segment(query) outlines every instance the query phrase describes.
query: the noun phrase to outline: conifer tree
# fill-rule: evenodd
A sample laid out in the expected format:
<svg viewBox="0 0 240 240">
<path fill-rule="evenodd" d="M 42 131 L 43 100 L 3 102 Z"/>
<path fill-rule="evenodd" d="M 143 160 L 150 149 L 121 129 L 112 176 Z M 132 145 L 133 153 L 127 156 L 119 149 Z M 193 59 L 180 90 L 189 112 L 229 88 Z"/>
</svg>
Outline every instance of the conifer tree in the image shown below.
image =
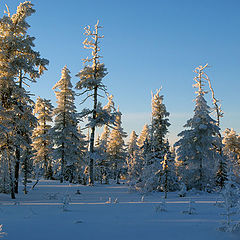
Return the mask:
<svg viewBox="0 0 240 240">
<path fill-rule="evenodd" d="M 139 158 L 139 162 L 141 166 L 141 167 L 143 171 L 144 166 L 146 166 L 149 159 L 150 155 L 152 156 L 150 142 L 150 130 L 148 125 L 146 124 L 145 124 L 137 140 L 137 144 L 139 153 L 138 152 Z M 142 174 L 140 174 L 138 179 L 136 179 L 136 182 L 141 182 L 142 180 Z"/>
<path fill-rule="evenodd" d="M 84 44 L 84 48 L 92 50 L 92 59 L 86 58 L 83 63 L 90 62 L 93 64 L 91 65 L 87 65 L 76 75 L 81 79 L 76 85 L 76 89 L 82 90 L 81 95 L 87 93 L 87 97 L 82 101 L 85 102 L 89 97 L 93 97 L 93 106 L 92 110 L 88 109 L 83 109 L 81 116 L 84 117 L 91 115 L 89 118 L 89 123 L 86 125 L 91 128 L 90 144 L 89 175 L 89 184 L 92 185 L 94 184 L 94 147 L 95 133 L 96 127 L 100 127 L 106 124 L 112 123 L 114 122 L 114 118 L 109 111 L 104 111 L 100 102 L 98 102 L 99 91 L 102 91 L 106 93 L 106 86 L 102 83 L 103 78 L 107 75 L 107 70 L 104 64 L 100 62 L 100 57 L 99 53 L 100 49 L 99 44 L 100 44 L 99 40 L 104 37 L 99 35 L 99 28 L 100 30 L 99 20 L 95 26 L 93 32 L 89 26 L 85 27 L 85 33 L 84 33 L 87 37 L 83 43 Z"/>
<path fill-rule="evenodd" d="M 61 79 L 57 82 L 53 88 L 55 92 L 57 99 L 57 107 L 54 111 L 55 118 L 53 130 L 53 137 L 55 148 L 54 152 L 56 159 L 59 163 L 60 167 L 60 180 L 62 183 L 64 179 L 72 182 L 76 177 L 76 166 L 80 152 L 79 146 L 79 142 L 80 136 L 77 127 L 78 122 L 77 117 L 75 103 L 74 104 L 75 97 L 75 93 L 72 89 L 72 85 L 71 81 L 70 72 L 66 66 L 62 70 Z"/>
<path fill-rule="evenodd" d="M 84 179 L 84 171 L 87 164 L 86 160 L 87 150 L 87 144 L 86 137 L 82 132 L 80 127 L 78 127 L 78 156 L 76 166 L 76 181 L 79 183 L 83 184 L 85 180 Z"/>
<path fill-rule="evenodd" d="M 100 181 L 102 184 L 103 180 L 105 180 L 105 184 L 108 184 L 109 182 L 109 176 L 110 172 L 109 167 L 109 157 L 107 151 L 108 141 L 109 143 L 110 132 L 109 127 L 106 125 L 105 125 L 102 133 L 99 139 L 99 145 L 98 150 L 100 157 L 99 161 L 98 159 L 100 170 Z"/>
<path fill-rule="evenodd" d="M 167 198 L 167 194 L 169 190 L 169 181 L 168 183 L 169 171 L 168 158 L 167 154 L 165 154 L 164 159 L 162 162 L 162 166 L 163 184 L 164 187 L 163 188 L 164 194 L 165 192 L 164 196 L 165 200 Z"/>
<path fill-rule="evenodd" d="M 30 1 L 26 1 L 18 6 L 16 14 L 11 16 L 8 10 L 8 17 L 11 18 L 11 25 L 10 30 L 12 34 L 16 37 L 17 45 L 17 49 L 15 55 L 14 65 L 16 73 L 15 80 L 17 84 L 18 97 L 18 101 L 17 105 L 20 110 L 20 114 L 18 116 L 17 136 L 16 136 L 19 140 L 16 145 L 15 156 L 16 154 L 15 177 L 15 191 L 17 194 L 18 190 L 19 166 L 22 161 L 23 165 L 24 176 L 28 175 L 25 171 L 29 172 L 29 169 L 27 167 L 27 163 L 30 159 L 25 158 L 30 155 L 26 154 L 30 151 L 31 139 L 31 135 L 33 128 L 36 124 L 36 120 L 33 116 L 32 112 L 33 104 L 35 104 L 31 100 L 28 92 L 24 89 L 23 85 L 29 86 L 25 81 L 36 82 L 36 79 L 40 77 L 46 69 L 46 65 L 48 64 L 48 60 L 40 57 L 40 53 L 33 50 L 35 38 L 28 35 L 27 31 L 30 26 L 26 21 L 26 18 L 36 11 L 33 9 L 33 5 Z M 21 155 L 23 159 L 21 162 Z M 24 181 L 26 182 L 26 178 Z"/>
<path fill-rule="evenodd" d="M 131 135 L 130 133 L 129 141 L 127 147 L 127 159 L 128 175 L 128 179 L 131 185 L 136 183 L 135 182 L 140 178 L 142 172 L 142 168 L 143 166 L 140 156 L 139 148 L 137 144 L 138 137 L 135 131 L 132 131 Z"/>
<path fill-rule="evenodd" d="M 214 178 L 211 176 L 214 176 L 216 172 L 216 163 L 215 159 L 218 159 L 219 155 L 214 149 L 214 146 L 219 146 L 221 143 L 218 137 L 219 129 L 214 119 L 210 117 L 210 107 L 208 106 L 204 96 L 206 93 L 204 90 L 204 73 L 203 71 L 204 67 L 200 66 L 195 69 L 197 75 L 194 79 L 197 83 L 193 86 L 198 89 L 196 92 L 197 96 L 195 100 L 196 105 L 193 118 L 187 121 L 185 127 L 189 129 L 182 131 L 178 136 L 182 137 L 174 146 L 178 147 L 176 151 L 177 153 L 178 162 L 180 162 L 178 169 L 181 175 L 183 181 L 186 185 L 188 189 L 195 187 L 200 190 L 203 190 L 210 184 L 211 187 L 215 185 Z"/>
<path fill-rule="evenodd" d="M 45 65 L 49 62 L 45 59 L 41 59 L 39 53 L 31 49 L 34 47 L 34 38 L 27 35 L 27 31 L 30 26 L 26 23 L 26 18 L 35 12 L 31 3 L 27 1 L 18 6 L 16 14 L 11 15 L 8 9 L 7 14 L 0 21 L 0 27 L 1 29 L 0 34 L 1 40 L 0 44 L 1 52 L 0 56 L 1 66 L 1 71 L 7 73 L 5 76 L 8 82 L 15 81 L 16 83 L 7 84 L 9 88 L 5 88 L 4 98 L 10 100 L 11 97 L 12 104 L 16 105 L 15 116 L 12 120 L 15 120 L 15 130 L 10 135 L 14 136 L 15 140 L 12 141 L 14 145 L 12 150 L 14 155 L 14 191 L 18 193 L 18 181 L 21 155 L 26 156 L 25 151 L 29 152 L 30 146 L 30 138 L 32 129 L 36 123 L 36 119 L 33 117 L 32 112 L 33 103 L 28 94 L 23 87 L 25 80 L 29 80 L 33 82 L 41 75 L 45 69 Z M 27 164 L 24 164 L 24 169 L 26 169 Z M 8 111 L 5 106 L 5 110 Z M 9 104 L 8 108 L 10 108 Z"/>
<path fill-rule="evenodd" d="M 161 168 L 157 174 L 158 175 L 160 175 L 160 189 L 165 192 L 164 198 L 167 198 L 167 193 L 171 191 L 175 191 L 179 189 L 179 185 L 178 180 L 176 174 L 175 159 L 172 153 L 171 152 L 167 152 L 169 153 L 166 153 L 162 162 L 161 163 Z"/>
<path fill-rule="evenodd" d="M 134 152 L 138 151 L 138 147 L 137 142 L 138 137 L 135 131 L 132 131 L 130 135 L 129 140 L 127 147 L 127 151 L 129 156 L 134 154 Z"/>
<path fill-rule="evenodd" d="M 233 171 L 237 174 L 239 173 L 240 167 L 240 136 L 233 130 L 235 129 L 226 129 L 224 132 L 223 144 L 224 144 L 223 150 L 227 157 L 230 162 L 232 163 L 233 167 Z"/>
<path fill-rule="evenodd" d="M 107 147 L 107 152 L 109 155 L 110 166 L 113 177 L 119 185 L 119 183 L 120 171 L 123 165 L 123 162 L 126 156 L 124 146 L 125 148 L 124 139 L 126 137 L 126 133 L 123 131 L 121 119 L 121 114 L 118 108 L 116 119 L 115 122 L 115 126 L 113 130 L 111 132 L 109 137 L 109 141 Z"/>
<path fill-rule="evenodd" d="M 137 140 L 137 144 L 140 150 L 141 148 L 142 150 L 145 140 L 150 138 L 149 126 L 146 124 L 143 126 L 143 128 Z"/>
<path fill-rule="evenodd" d="M 154 156 L 154 157 L 159 159 L 163 159 L 164 155 L 169 151 L 169 146 L 166 140 L 166 135 L 168 131 L 168 127 L 170 126 L 169 120 L 168 118 L 169 114 L 166 109 L 165 105 L 163 103 L 163 95 L 160 95 L 160 93 L 161 89 L 157 90 L 157 93 L 152 96 L 152 124 L 151 129 L 152 133 L 152 145 Z"/>
<path fill-rule="evenodd" d="M 234 175 L 232 167 L 232 163 L 229 163 L 228 170 L 227 179 L 225 184 L 222 190 L 221 189 L 221 194 L 223 198 L 223 203 L 221 204 L 225 211 L 226 212 L 220 215 L 226 216 L 225 217 L 224 221 L 222 224 L 219 228 L 220 231 L 229 232 L 239 232 L 240 223 L 239 222 L 235 223 L 233 221 L 232 216 L 236 214 L 237 214 L 239 206 L 239 201 L 240 195 L 239 188 L 239 184 L 237 184 L 235 175 Z"/>
<path fill-rule="evenodd" d="M 43 99 L 39 97 L 38 96 L 35 106 L 34 110 L 34 114 L 37 116 L 38 123 L 36 127 L 33 132 L 32 139 L 33 155 L 35 170 L 37 175 L 40 175 L 39 170 L 40 172 L 43 168 L 43 175 L 45 179 L 53 178 L 52 161 L 53 146 L 51 136 L 51 127 L 53 111 L 53 107 L 50 101 L 51 100 Z"/>
<path fill-rule="evenodd" d="M 166 136 L 168 129 L 170 125 L 168 117 L 169 115 L 163 102 L 163 95 L 160 95 L 160 89 L 153 95 L 152 93 L 152 123 L 150 131 L 150 135 L 149 139 L 150 140 L 146 139 L 144 148 L 146 152 L 145 155 L 146 159 L 144 161 L 144 168 L 142 176 L 142 180 L 136 187 L 142 191 L 147 192 L 155 190 L 160 190 L 161 186 L 161 175 L 160 173 L 162 169 L 162 163 L 165 154 L 169 152 L 169 145 Z"/>
<path fill-rule="evenodd" d="M 223 138 L 224 150 L 225 152 L 228 156 L 233 158 L 239 165 L 240 163 L 240 136 L 233 130 L 235 129 L 226 129 L 224 132 L 224 140 Z"/>
</svg>

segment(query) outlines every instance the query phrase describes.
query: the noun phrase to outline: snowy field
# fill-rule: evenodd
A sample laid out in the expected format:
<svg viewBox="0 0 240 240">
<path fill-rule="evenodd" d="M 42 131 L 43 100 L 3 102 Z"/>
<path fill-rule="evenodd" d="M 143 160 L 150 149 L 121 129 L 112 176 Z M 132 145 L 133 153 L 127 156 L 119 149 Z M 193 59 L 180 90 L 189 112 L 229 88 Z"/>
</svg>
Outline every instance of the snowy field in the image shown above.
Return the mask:
<svg viewBox="0 0 240 240">
<path fill-rule="evenodd" d="M 0 224 L 2 224 L 2 231 L 8 235 L 1 234 L 1 239 L 18 240 L 73 240 L 77 239 L 104 240 L 124 240 L 158 239 L 171 240 L 223 240 L 240 239 L 240 235 L 229 233 L 220 232 L 217 230 L 223 218 L 221 214 L 225 211 L 215 205 L 218 195 L 212 194 L 189 194 L 184 198 L 178 197 L 176 193 L 170 193 L 166 203 L 167 212 L 159 211 L 161 204 L 163 193 L 155 193 L 144 196 L 144 200 L 139 193 L 129 191 L 127 186 L 123 184 L 119 185 L 97 185 L 93 187 L 78 185 L 61 184 L 56 181 L 46 181 L 42 180 L 26 196 L 22 192 L 18 194 L 16 200 L 11 200 L 9 195 L 0 194 Z M 195 201 L 192 205 L 195 209 L 197 213 L 191 215 L 182 213 L 188 210 L 189 200 Z M 111 203 L 108 203 L 110 197 Z M 80 194 L 76 193 L 80 190 Z"/>
</svg>

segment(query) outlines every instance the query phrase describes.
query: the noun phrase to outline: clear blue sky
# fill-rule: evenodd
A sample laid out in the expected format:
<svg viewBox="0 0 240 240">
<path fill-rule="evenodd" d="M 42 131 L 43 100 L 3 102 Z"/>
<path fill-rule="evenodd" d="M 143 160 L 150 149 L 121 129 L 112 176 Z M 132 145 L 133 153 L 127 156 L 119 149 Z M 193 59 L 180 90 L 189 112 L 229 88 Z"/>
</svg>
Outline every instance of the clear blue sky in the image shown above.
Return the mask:
<svg viewBox="0 0 240 240">
<path fill-rule="evenodd" d="M 83 37 L 83 28 L 87 25 L 94 25 L 98 18 L 104 27 L 102 31 L 105 36 L 102 42 L 102 49 L 103 61 L 108 69 L 109 75 L 104 79 L 109 92 L 114 95 L 115 102 L 123 113 L 123 127 L 128 133 L 135 129 L 138 134 L 145 123 L 150 123 L 151 101 L 151 92 L 158 88 L 163 87 L 164 102 L 170 114 L 171 126 L 169 136 L 172 143 L 179 132 L 183 130 L 183 126 L 193 114 L 194 105 L 193 72 L 195 67 L 209 63 L 212 67 L 208 70 L 208 74 L 212 81 L 217 97 L 222 100 L 222 108 L 225 113 L 221 126 L 223 130 L 231 127 L 240 133 L 240 76 L 239 72 L 240 60 L 240 0 L 234 0 L 144 0 L 101 0 L 84 1 L 80 0 L 33 0 L 37 12 L 30 17 L 28 22 L 31 26 L 30 34 L 36 37 L 36 48 L 42 56 L 50 60 L 49 70 L 39 79 L 38 83 L 31 86 L 30 91 L 42 97 L 51 99 L 55 105 L 55 95 L 52 90 L 53 85 L 59 80 L 62 68 L 67 65 L 71 72 L 73 84 L 78 80 L 74 75 L 83 68 L 82 59 L 90 53 L 82 47 Z M 0 10 L 2 15 L 5 8 L 5 3 L 9 6 L 11 14 L 15 12 L 17 5 L 22 1 L 12 0 L 7 0 L 0 3 Z M 81 100 L 77 98 L 76 103 L 80 112 L 82 107 L 77 104 Z"/>
</svg>

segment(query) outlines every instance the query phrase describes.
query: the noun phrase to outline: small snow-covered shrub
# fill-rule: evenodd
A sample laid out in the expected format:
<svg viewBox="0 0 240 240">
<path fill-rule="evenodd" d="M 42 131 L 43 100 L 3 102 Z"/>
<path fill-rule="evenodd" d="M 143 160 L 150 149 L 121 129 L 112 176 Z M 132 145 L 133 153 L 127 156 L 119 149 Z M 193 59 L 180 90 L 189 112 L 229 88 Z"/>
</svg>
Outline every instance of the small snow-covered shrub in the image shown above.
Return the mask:
<svg viewBox="0 0 240 240">
<path fill-rule="evenodd" d="M 166 201 L 164 197 L 162 198 L 162 202 L 158 204 L 155 208 L 155 211 L 158 212 L 167 212 L 167 210 Z"/>
<path fill-rule="evenodd" d="M 69 211 L 69 207 L 71 199 L 70 195 L 69 194 L 65 194 L 63 198 L 63 203 L 62 207 L 63 211 Z"/>
<path fill-rule="evenodd" d="M 240 222 L 235 222 L 232 220 L 232 216 L 236 215 L 240 208 L 239 199 L 240 197 L 239 188 L 235 181 L 235 178 L 231 169 L 229 169 L 228 175 L 228 179 L 225 184 L 224 188 L 222 190 L 221 194 L 223 198 L 223 202 L 220 206 L 224 208 L 225 212 L 220 215 L 226 216 L 225 217 L 225 218 L 218 230 L 225 232 L 236 232 L 240 230 Z"/>
<path fill-rule="evenodd" d="M 184 214 L 190 214 L 188 215 L 196 214 L 196 210 L 193 206 L 193 204 L 196 202 L 191 199 L 189 200 L 188 209 L 181 212 Z"/>
<path fill-rule="evenodd" d="M 186 190 L 186 186 L 183 182 L 181 185 L 181 188 L 178 194 L 179 197 L 185 197 L 186 196 L 187 188 Z"/>
</svg>

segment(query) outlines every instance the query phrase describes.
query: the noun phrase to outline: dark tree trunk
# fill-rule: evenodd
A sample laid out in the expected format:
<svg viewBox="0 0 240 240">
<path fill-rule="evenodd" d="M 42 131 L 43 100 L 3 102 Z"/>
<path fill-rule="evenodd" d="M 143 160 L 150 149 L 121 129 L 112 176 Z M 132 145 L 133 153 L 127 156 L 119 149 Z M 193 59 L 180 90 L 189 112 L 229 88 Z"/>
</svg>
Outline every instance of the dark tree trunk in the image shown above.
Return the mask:
<svg viewBox="0 0 240 240">
<path fill-rule="evenodd" d="M 12 171 L 11 161 L 9 152 L 9 148 L 7 151 L 8 151 L 7 156 L 8 154 L 8 164 L 9 172 L 10 182 L 10 186 L 11 198 L 14 199 L 15 199 L 14 182 Z"/>
<path fill-rule="evenodd" d="M 18 193 L 19 178 L 20 162 L 20 150 L 19 146 L 17 146 L 15 152 L 16 158 L 15 169 L 15 173 L 14 188 L 14 192 L 17 193 Z"/>
<path fill-rule="evenodd" d="M 91 129 L 90 144 L 90 154 L 89 171 L 89 185 L 93 185 L 94 183 L 94 160 L 92 156 L 93 156 L 94 150 L 94 143 L 95 131 L 95 127 L 94 125 Z M 94 89 L 94 101 L 93 116 L 94 121 L 96 118 L 97 101 L 97 85 Z"/>
</svg>

